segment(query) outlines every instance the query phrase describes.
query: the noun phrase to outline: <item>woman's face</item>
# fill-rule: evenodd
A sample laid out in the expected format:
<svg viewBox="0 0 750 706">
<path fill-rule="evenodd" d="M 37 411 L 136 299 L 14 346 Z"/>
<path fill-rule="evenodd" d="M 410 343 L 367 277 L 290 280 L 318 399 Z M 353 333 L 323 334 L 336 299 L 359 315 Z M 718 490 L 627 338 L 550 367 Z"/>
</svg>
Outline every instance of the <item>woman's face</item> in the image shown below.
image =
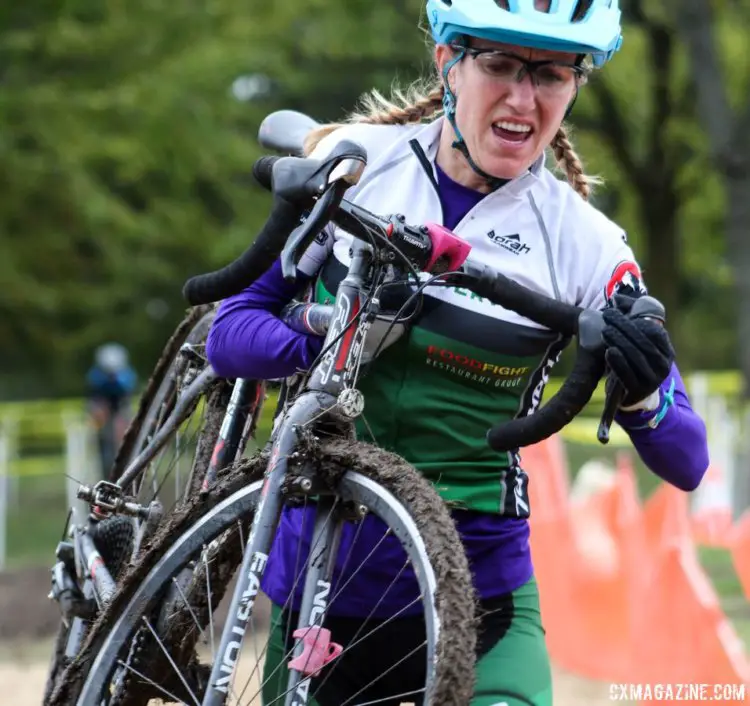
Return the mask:
<svg viewBox="0 0 750 706">
<path fill-rule="evenodd" d="M 512 46 L 477 39 L 472 41 L 470 51 L 449 70 L 448 81 L 456 98 L 456 123 L 472 158 L 483 171 L 497 178 L 512 179 L 527 171 L 553 139 L 577 90 L 577 73 L 570 67 L 575 65 L 576 56 L 572 54 Z M 455 57 L 455 51 L 444 44 L 436 47 L 437 66 L 442 75 L 445 65 Z M 523 65 L 518 59 L 534 62 L 555 61 L 558 65 L 538 66 L 535 72 L 523 71 Z M 486 49 L 499 50 L 503 54 L 485 53 Z M 473 56 L 470 52 L 475 50 L 481 52 Z M 520 70 L 522 75 L 521 80 L 516 79 Z M 536 80 L 531 79 L 536 72 Z"/>
</svg>

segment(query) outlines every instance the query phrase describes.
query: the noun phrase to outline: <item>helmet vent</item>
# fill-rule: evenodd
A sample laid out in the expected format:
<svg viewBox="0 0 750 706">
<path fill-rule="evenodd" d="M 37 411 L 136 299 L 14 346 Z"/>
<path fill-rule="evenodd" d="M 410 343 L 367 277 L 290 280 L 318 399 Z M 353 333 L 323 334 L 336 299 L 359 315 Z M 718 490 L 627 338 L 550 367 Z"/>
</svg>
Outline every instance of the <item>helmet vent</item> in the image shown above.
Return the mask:
<svg viewBox="0 0 750 706">
<path fill-rule="evenodd" d="M 574 22 L 578 22 L 584 19 L 588 12 L 591 8 L 593 0 L 579 0 L 577 4 L 576 8 L 571 19 L 573 23 Z"/>
<path fill-rule="evenodd" d="M 578 0 L 571 21 L 576 22 L 583 20 L 590 9 L 592 5 L 593 0 Z M 551 0 L 535 0 L 534 4 L 536 9 L 539 11 L 549 12 L 551 4 Z M 496 5 L 501 9 L 506 11 L 510 11 L 509 0 L 495 0 Z M 448 0 L 442 0 L 449 5 L 452 3 Z"/>
</svg>

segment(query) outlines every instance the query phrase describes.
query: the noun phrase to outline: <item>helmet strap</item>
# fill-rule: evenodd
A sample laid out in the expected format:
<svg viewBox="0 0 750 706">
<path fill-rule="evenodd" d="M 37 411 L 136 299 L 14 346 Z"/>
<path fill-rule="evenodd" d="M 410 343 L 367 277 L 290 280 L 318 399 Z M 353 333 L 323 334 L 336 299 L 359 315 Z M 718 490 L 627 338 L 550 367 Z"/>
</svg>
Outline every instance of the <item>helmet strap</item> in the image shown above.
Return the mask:
<svg viewBox="0 0 750 706">
<path fill-rule="evenodd" d="M 576 102 L 578 95 L 578 89 L 577 87 L 572 100 L 567 108 L 566 112 L 563 118 L 563 121 L 568 119 L 568 118 L 572 112 L 574 106 Z"/>
<path fill-rule="evenodd" d="M 467 54 L 461 49 L 454 58 L 447 62 L 443 70 L 442 75 L 444 85 L 443 106 L 445 115 L 452 127 L 457 139 L 452 143 L 452 147 L 460 152 L 465 158 L 472 170 L 485 180 L 493 192 L 505 184 L 510 180 L 494 177 L 483 170 L 475 163 L 469 152 L 468 148 L 456 122 L 456 109 L 457 97 L 451 88 L 448 79 L 448 72 Z"/>
</svg>

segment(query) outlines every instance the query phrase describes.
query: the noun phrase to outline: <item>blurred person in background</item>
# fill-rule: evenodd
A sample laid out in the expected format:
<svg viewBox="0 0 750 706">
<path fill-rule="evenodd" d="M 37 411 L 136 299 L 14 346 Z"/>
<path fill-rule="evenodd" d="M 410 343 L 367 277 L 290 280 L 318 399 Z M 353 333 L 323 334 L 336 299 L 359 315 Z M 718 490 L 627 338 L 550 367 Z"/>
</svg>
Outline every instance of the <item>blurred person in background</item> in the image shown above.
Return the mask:
<svg viewBox="0 0 750 706">
<path fill-rule="evenodd" d="M 471 243 L 473 255 L 529 287 L 572 304 L 604 311 L 607 363 L 628 392 L 616 417 L 650 471 L 686 492 L 698 487 L 708 465 L 706 429 L 689 402 L 666 327 L 652 320 L 628 318 L 629 306 L 647 291 L 639 266 L 621 228 L 588 202 L 592 184 L 563 124 L 593 69 L 604 67 L 621 45 L 619 0 L 428 0 L 427 13 L 434 41 L 435 78 L 389 100 L 374 91 L 348 122 L 320 127 L 307 136 L 306 153 L 321 159 L 343 138 L 364 146 L 369 159 L 360 181 L 347 192 L 346 199 L 377 213 L 402 213 L 410 223 L 439 222 Z M 532 413 L 540 404 L 544 383 L 567 342 L 510 312 L 452 288 L 427 288 L 423 310 L 371 365 L 359 387 L 366 397 L 366 426 L 357 426 L 361 437 L 398 453 L 432 480 L 452 511 L 472 568 L 480 615 L 474 706 L 552 704 L 552 679 L 530 549 L 528 480 L 518 453 L 496 454 L 486 445 L 485 431 L 499 420 Z M 320 351 L 322 339 L 290 330 L 277 316 L 303 283 L 310 283 L 319 302 L 333 297 L 349 261 L 351 236 L 330 225 L 299 261 L 299 282 L 285 282 L 278 261 L 253 285 L 222 303 L 207 341 L 207 355 L 217 373 L 228 377 L 275 378 L 308 369 Z M 342 655 L 322 686 L 314 679 L 310 688 L 321 706 L 338 705 L 355 696 L 362 703 L 424 687 L 424 655 L 420 650 L 391 673 L 392 663 L 423 640 L 424 630 L 406 610 L 395 620 L 367 619 L 368 631 L 379 625 L 375 648 L 365 639 Z M 351 633 L 351 621 L 364 621 L 374 606 L 387 604 L 392 617 L 404 610 L 403 597 L 418 591 L 413 576 L 399 575 L 405 556 L 395 537 L 378 544 L 384 530 L 379 520 L 369 517 L 354 537 L 346 527 L 339 550 L 357 569 L 371 547 L 378 547 L 359 574 L 334 578 L 347 586 L 330 606 L 325 625 L 333 635 Z M 300 545 L 309 552 L 313 508 L 285 508 L 262 584 L 278 615 L 293 589 Z M 431 349 L 485 361 L 502 370 L 525 370 L 516 383 L 468 374 L 431 356 Z M 271 636 L 265 675 L 285 661 L 282 625 Z M 287 681 L 271 679 L 264 692 L 264 704 L 282 697 Z M 557 179 L 544 162 L 548 147 L 567 180 Z M 386 675 L 375 685 L 367 686 L 373 675 Z"/>
<path fill-rule="evenodd" d="M 102 478 L 108 477 L 119 445 L 130 421 L 130 405 L 137 383 L 137 374 L 130 364 L 127 349 L 119 343 L 112 342 L 101 345 L 95 350 L 93 366 L 88 370 L 86 378 L 88 415 L 96 431 L 101 473 Z"/>
</svg>

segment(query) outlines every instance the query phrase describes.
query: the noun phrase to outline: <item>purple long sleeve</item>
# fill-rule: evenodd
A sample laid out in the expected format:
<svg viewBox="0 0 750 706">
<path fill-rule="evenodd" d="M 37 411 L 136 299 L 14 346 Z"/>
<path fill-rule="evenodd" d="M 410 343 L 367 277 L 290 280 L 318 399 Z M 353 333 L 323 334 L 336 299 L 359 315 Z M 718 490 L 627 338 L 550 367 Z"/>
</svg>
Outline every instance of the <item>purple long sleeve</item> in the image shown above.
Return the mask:
<svg viewBox="0 0 750 706">
<path fill-rule="evenodd" d="M 298 271 L 297 282 L 290 284 L 282 276 L 280 264 L 278 260 L 263 275 L 244 291 L 223 301 L 220 306 L 207 339 L 206 352 L 209 361 L 219 376 L 231 378 L 277 379 L 287 377 L 301 370 L 307 370 L 322 348 L 323 339 L 316 336 L 299 333 L 288 327 L 278 316 L 282 309 L 310 279 Z"/>
<path fill-rule="evenodd" d="M 660 407 L 650 412 L 618 412 L 616 420 L 628 434 L 636 450 L 646 466 L 664 480 L 685 491 L 691 491 L 698 487 L 707 469 L 709 462 L 706 429 L 704 422 L 691 407 L 684 384 L 675 364 L 660 388 Z M 655 418 L 670 389 L 674 383 L 672 392 L 674 401 L 656 428 L 650 428 L 647 423 Z"/>
</svg>

